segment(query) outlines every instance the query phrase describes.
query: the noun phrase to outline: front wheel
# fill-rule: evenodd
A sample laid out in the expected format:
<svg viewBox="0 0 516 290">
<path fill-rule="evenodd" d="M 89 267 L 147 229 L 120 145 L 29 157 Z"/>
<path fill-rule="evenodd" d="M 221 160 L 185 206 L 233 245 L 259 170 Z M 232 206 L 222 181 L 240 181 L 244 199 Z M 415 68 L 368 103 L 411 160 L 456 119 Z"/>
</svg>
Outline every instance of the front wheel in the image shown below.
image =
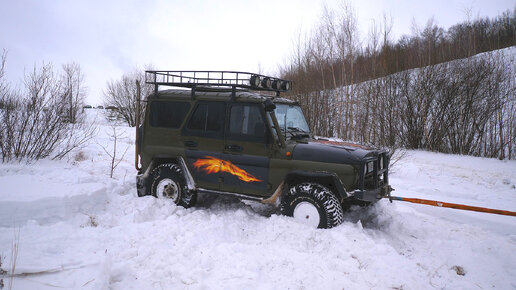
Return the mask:
<svg viewBox="0 0 516 290">
<path fill-rule="evenodd" d="M 170 198 L 178 205 L 188 208 L 195 205 L 197 197 L 195 193 L 188 190 L 180 167 L 174 164 L 167 163 L 165 164 L 161 164 L 152 170 L 151 175 L 151 193 L 154 197 L 161 198 Z"/>
<path fill-rule="evenodd" d="M 298 221 L 319 228 L 331 228 L 343 223 L 343 210 L 341 205 L 337 198 L 328 188 L 316 183 L 301 183 L 290 188 L 282 198 L 281 205 L 281 210 L 282 214 L 293 217 Z"/>
</svg>

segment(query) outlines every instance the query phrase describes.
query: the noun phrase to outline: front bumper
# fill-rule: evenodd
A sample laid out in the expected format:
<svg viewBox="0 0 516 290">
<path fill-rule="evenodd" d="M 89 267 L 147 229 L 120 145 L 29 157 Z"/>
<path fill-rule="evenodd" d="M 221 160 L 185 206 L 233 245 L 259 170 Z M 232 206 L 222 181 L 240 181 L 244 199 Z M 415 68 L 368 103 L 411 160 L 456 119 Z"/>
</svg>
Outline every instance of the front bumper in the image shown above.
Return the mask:
<svg viewBox="0 0 516 290">
<path fill-rule="evenodd" d="M 352 192 L 351 193 L 352 197 L 358 200 L 362 201 L 371 202 L 375 202 L 382 198 L 386 196 L 390 196 L 390 193 L 394 190 L 390 185 L 386 184 L 376 189 L 370 190 L 356 190 Z"/>
</svg>

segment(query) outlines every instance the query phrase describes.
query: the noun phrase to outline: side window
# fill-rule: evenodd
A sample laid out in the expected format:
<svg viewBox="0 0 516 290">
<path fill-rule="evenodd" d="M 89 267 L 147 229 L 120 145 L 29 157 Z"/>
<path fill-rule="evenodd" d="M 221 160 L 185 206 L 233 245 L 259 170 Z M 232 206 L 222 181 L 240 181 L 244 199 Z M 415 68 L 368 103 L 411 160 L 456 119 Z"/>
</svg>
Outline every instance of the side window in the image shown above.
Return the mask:
<svg viewBox="0 0 516 290">
<path fill-rule="evenodd" d="M 205 104 L 199 104 L 196 108 L 190 119 L 189 123 L 188 121 L 187 129 L 192 130 L 200 130 L 204 131 L 206 126 L 207 120 L 206 116 L 207 114 L 207 105 Z"/>
<path fill-rule="evenodd" d="M 231 106 L 230 115 L 228 136 L 230 139 L 237 140 L 259 142 L 266 142 L 266 128 L 263 116 L 259 107 L 254 105 L 242 105 L 239 104 Z"/>
<path fill-rule="evenodd" d="M 190 108 L 190 104 L 188 102 L 184 102 L 160 101 L 155 101 L 151 103 L 150 110 L 149 122 L 152 127 L 176 128 L 180 127 L 188 112 Z"/>
<path fill-rule="evenodd" d="M 184 133 L 185 135 L 189 135 L 205 137 L 216 138 L 222 138 L 223 134 L 223 127 L 225 115 L 225 104 L 218 102 L 210 102 L 208 103 L 198 103 L 194 111 L 189 120 Z"/>
</svg>

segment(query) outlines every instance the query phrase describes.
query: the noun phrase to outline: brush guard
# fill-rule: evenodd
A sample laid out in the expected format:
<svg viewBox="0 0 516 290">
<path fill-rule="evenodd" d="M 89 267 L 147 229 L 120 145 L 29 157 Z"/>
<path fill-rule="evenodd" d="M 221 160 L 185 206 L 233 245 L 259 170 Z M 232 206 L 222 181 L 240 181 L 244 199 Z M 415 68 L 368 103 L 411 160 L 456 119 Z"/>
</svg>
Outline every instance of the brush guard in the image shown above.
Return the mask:
<svg viewBox="0 0 516 290">
<path fill-rule="evenodd" d="M 373 156 L 369 157 L 364 160 L 361 165 L 360 168 L 359 184 L 358 189 L 350 193 L 352 197 L 358 200 L 369 202 L 374 202 L 384 197 L 389 196 L 394 189 L 389 185 L 388 173 L 390 157 L 388 151 L 382 151 Z"/>
</svg>

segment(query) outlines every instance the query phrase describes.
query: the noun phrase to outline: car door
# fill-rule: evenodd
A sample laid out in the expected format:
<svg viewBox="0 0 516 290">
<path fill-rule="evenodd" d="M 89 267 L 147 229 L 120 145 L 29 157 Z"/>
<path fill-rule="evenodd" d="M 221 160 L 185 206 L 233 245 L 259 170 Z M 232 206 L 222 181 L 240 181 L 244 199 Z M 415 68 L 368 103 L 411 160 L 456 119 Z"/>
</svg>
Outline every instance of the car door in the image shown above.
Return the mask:
<svg viewBox="0 0 516 290">
<path fill-rule="evenodd" d="M 193 111 L 182 132 L 183 143 L 185 147 L 185 155 L 187 159 L 187 165 L 198 187 L 215 190 L 220 190 L 220 178 L 221 153 L 224 149 L 224 124 L 226 112 L 226 104 L 223 102 L 218 102 L 198 101 Z"/>
<path fill-rule="evenodd" d="M 266 196 L 270 186 L 268 184 L 270 141 L 269 134 L 265 121 L 265 115 L 261 104 L 255 103 L 230 103 L 228 106 L 228 115 L 226 124 L 225 143 L 222 159 L 226 168 L 221 176 L 222 180 L 222 190 L 227 191 L 262 196 Z"/>
</svg>

